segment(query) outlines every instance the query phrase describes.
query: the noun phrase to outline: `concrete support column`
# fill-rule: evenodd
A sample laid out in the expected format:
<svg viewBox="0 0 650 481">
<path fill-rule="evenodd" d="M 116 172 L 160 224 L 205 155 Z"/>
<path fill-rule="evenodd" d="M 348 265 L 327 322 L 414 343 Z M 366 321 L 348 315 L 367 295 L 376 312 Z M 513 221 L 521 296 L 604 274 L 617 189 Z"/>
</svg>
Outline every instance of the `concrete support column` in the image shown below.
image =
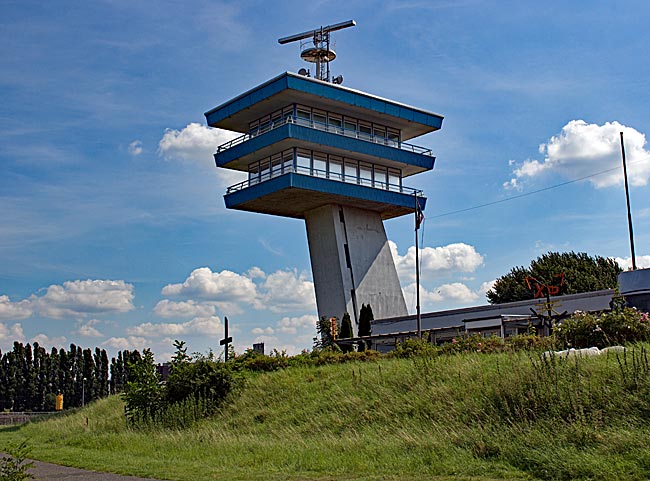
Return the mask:
<svg viewBox="0 0 650 481">
<path fill-rule="evenodd" d="M 327 205 L 305 213 L 306 225 L 319 317 L 341 317 L 347 311 L 358 324 L 358 314 L 362 304 L 371 304 L 375 318 L 404 316 L 408 313 L 381 217 L 377 212 L 335 205 Z"/>
</svg>

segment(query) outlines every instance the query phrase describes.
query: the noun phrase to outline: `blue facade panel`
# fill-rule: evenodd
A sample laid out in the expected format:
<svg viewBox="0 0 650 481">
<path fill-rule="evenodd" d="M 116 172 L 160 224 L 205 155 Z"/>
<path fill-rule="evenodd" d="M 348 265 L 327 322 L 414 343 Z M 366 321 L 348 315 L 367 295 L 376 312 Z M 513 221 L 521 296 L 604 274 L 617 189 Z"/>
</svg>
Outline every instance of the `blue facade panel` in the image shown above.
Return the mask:
<svg viewBox="0 0 650 481">
<path fill-rule="evenodd" d="M 382 205 L 387 209 L 391 207 L 399 207 L 410 211 L 414 211 L 414 199 L 412 195 L 353 184 L 293 173 L 288 173 L 232 193 L 224 196 L 226 207 L 230 209 L 236 209 L 241 205 L 255 200 L 259 200 L 267 196 L 286 189 L 297 189 L 325 194 L 331 196 L 328 203 L 337 203 L 337 199 L 357 199 L 378 204 L 376 210 L 382 210 Z M 426 208 L 426 198 L 418 196 L 418 201 L 422 210 Z"/>
<path fill-rule="evenodd" d="M 293 139 L 312 144 L 316 150 L 318 145 L 339 149 L 350 152 L 349 157 L 354 158 L 356 152 L 378 158 L 415 166 L 428 170 L 434 169 L 435 157 L 408 151 L 384 145 L 294 124 L 286 124 L 282 126 L 223 151 L 215 154 L 216 166 L 221 167 L 228 167 L 228 163 L 286 139 Z"/>
<path fill-rule="evenodd" d="M 218 127 L 219 122 L 273 96 L 284 90 L 289 89 L 381 113 L 429 127 L 434 130 L 440 129 L 444 118 L 440 115 L 378 97 L 359 91 L 329 84 L 286 72 L 275 78 L 205 113 L 208 125 Z"/>
</svg>

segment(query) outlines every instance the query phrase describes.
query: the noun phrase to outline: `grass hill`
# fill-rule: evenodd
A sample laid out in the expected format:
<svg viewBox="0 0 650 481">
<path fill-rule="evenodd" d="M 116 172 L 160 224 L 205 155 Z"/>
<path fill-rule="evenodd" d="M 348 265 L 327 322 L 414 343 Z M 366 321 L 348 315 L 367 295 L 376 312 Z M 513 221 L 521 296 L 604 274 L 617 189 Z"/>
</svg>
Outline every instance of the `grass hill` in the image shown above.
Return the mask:
<svg viewBox="0 0 650 481">
<path fill-rule="evenodd" d="M 514 479 L 583 480 L 650 479 L 650 372 L 647 345 L 638 345 L 623 352 L 586 358 L 546 359 L 532 352 L 419 356 L 313 367 L 294 367 L 269 373 L 249 375 L 245 386 L 233 395 L 215 416 L 187 430 L 128 430 L 119 396 L 105 399 L 63 417 L 25 426 L 0 429 L 0 448 L 9 441 L 27 440 L 36 458 L 68 465 L 173 480 L 397 480 L 456 479 L 497 480 Z"/>
</svg>

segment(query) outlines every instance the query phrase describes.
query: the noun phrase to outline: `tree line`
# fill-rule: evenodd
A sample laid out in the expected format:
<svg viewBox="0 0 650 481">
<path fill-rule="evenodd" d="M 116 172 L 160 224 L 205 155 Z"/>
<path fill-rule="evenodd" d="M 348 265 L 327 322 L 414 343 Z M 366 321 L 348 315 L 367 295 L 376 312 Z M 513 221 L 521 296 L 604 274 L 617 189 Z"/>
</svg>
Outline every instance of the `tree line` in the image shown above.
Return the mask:
<svg viewBox="0 0 650 481">
<path fill-rule="evenodd" d="M 64 409 L 80 407 L 84 404 L 123 390 L 131 375 L 130 366 L 141 359 L 141 354 L 137 351 L 122 350 L 109 361 L 106 351 L 97 347 L 93 350 L 70 344 L 69 350 L 53 348 L 49 352 L 35 341 L 33 345 L 14 342 L 12 350 L 4 353 L 0 352 L 0 409 L 14 411 L 51 411 L 55 409 L 56 396 L 62 393 Z"/>
</svg>

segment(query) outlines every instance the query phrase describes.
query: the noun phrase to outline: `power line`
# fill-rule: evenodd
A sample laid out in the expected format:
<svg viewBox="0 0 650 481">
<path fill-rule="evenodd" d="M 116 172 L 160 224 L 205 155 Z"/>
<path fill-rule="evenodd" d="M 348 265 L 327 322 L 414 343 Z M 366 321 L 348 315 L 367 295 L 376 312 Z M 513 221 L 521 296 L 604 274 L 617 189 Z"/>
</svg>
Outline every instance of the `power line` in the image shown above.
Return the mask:
<svg viewBox="0 0 650 481">
<path fill-rule="evenodd" d="M 518 199 L 536 194 L 561 187 L 581 181 L 600 175 L 618 170 L 619 170 L 619 166 L 587 175 L 579 178 L 573 179 L 568 181 L 521 194 L 512 196 L 507 198 L 494 201 L 470 207 L 440 214 L 428 217 L 430 219 L 434 219 L 457 214 L 482 208 Z M 649 158 L 637 160 L 631 163 L 637 163 L 643 160 L 647 160 Z"/>
</svg>

